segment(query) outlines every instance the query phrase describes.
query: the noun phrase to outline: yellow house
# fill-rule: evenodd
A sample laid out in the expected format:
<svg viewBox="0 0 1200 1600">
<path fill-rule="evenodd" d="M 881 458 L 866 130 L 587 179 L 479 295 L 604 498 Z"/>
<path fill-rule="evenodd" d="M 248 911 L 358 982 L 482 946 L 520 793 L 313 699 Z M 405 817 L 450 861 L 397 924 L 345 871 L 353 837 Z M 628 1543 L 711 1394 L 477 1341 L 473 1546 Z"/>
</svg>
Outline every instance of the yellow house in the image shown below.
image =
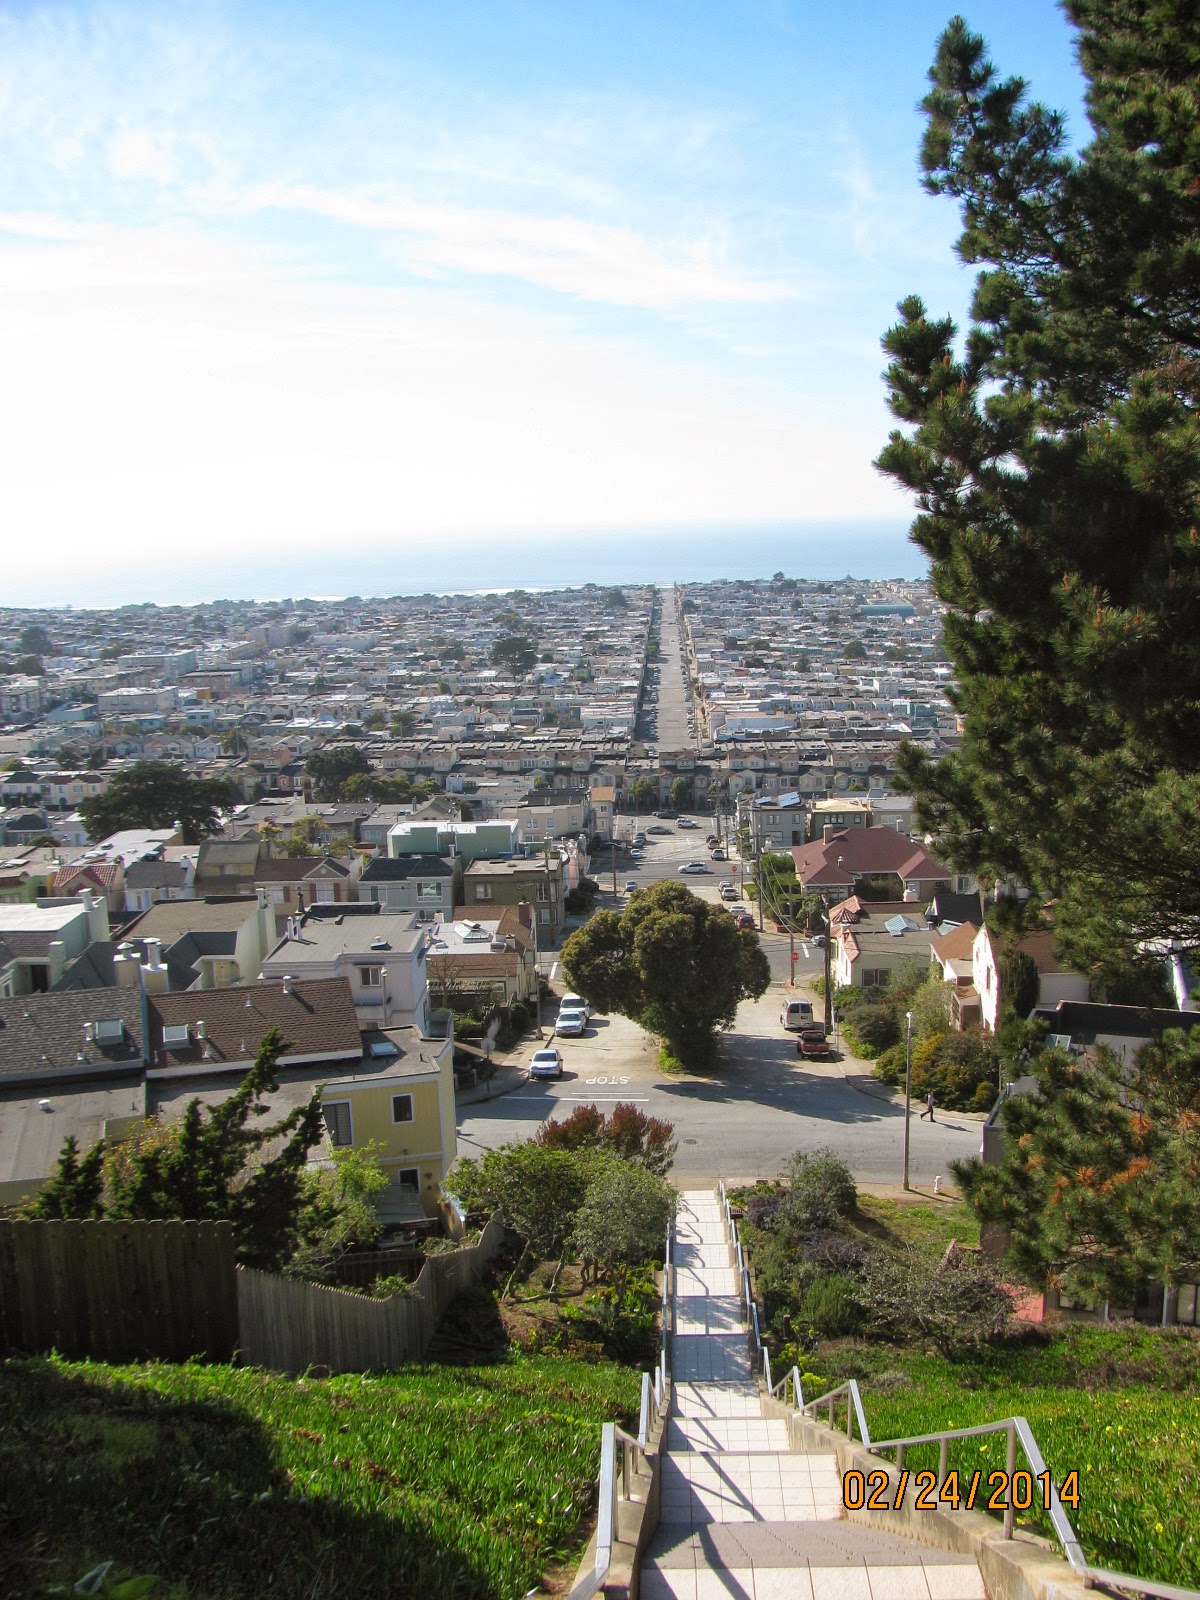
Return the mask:
<svg viewBox="0 0 1200 1600">
<path fill-rule="evenodd" d="M 452 1039 L 428 1039 L 411 1027 L 363 1031 L 363 1066 L 352 1075 L 328 1080 L 322 1090 L 322 1109 L 331 1148 L 362 1146 L 372 1141 L 383 1147 L 379 1162 L 392 1181 L 376 1204 L 385 1223 L 439 1214 L 442 1209 L 442 1178 L 457 1155 Z"/>
</svg>

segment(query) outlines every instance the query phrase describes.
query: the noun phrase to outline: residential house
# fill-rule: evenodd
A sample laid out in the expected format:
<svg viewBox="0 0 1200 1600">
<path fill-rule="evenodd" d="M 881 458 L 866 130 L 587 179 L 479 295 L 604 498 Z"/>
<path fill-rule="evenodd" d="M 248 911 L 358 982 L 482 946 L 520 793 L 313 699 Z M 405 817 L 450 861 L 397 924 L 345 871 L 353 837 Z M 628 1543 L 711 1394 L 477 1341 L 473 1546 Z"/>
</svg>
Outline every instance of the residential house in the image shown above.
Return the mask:
<svg viewBox="0 0 1200 1600">
<path fill-rule="evenodd" d="M 174 900 L 192 900 L 196 898 L 195 880 L 196 862 L 194 851 L 173 857 L 166 854 L 147 856 L 131 864 L 125 871 L 125 911 L 132 914 L 149 909 L 155 903 Z"/>
<path fill-rule="evenodd" d="M 257 838 L 241 839 L 208 838 L 201 842 L 198 849 L 195 882 L 197 896 L 201 898 L 253 895 L 259 854 L 259 844 Z"/>
<path fill-rule="evenodd" d="M 388 912 L 414 912 L 420 922 L 446 921 L 452 919 L 454 906 L 462 899 L 463 865 L 462 856 L 447 857 L 421 854 L 377 857 L 366 864 L 356 886 L 359 901 L 377 904 Z"/>
<path fill-rule="evenodd" d="M 894 879 L 905 898 L 920 903 L 928 902 L 938 890 L 952 888 L 953 874 L 930 856 L 924 847 L 892 829 L 866 827 L 837 831 L 827 826 L 821 839 L 791 850 L 798 878 L 806 891 L 842 896 L 854 893 L 854 885 L 861 879 Z"/>
<path fill-rule="evenodd" d="M 610 784 L 596 784 L 589 791 L 589 800 L 591 811 L 591 830 L 593 837 L 606 843 L 613 842 L 617 800 L 615 787 Z"/>
<path fill-rule="evenodd" d="M 144 976 L 154 991 L 220 988 L 257 979 L 265 955 L 275 942 L 274 919 L 265 894 L 236 897 L 158 902 L 128 927 L 127 938 L 144 941 L 155 952 L 162 950 L 162 961 L 155 954 Z"/>
<path fill-rule="evenodd" d="M 320 857 L 284 857 L 258 860 L 254 876 L 255 888 L 266 892 L 274 913 L 277 934 L 284 934 L 289 916 L 303 914 L 308 906 L 345 904 L 357 900 L 357 884 L 363 868 L 362 856 L 337 857 L 327 855 Z"/>
<path fill-rule="evenodd" d="M 839 987 L 885 987 L 890 974 L 914 958 L 923 964 L 929 960 L 929 928 L 919 906 L 911 902 L 868 902 L 854 896 L 831 909 L 830 920 L 834 943 L 830 958 L 834 979 Z"/>
<path fill-rule="evenodd" d="M 125 871 L 121 861 L 79 859 L 61 867 L 56 874 L 50 892 L 57 897 L 70 897 L 89 890 L 95 898 L 104 900 L 112 916 L 119 917 L 125 909 Z"/>
<path fill-rule="evenodd" d="M 1046 931 L 1028 935 L 1017 942 L 1016 948 L 1032 958 L 1038 970 L 1038 1007 L 1054 1006 L 1063 1001 L 1087 1001 L 1090 997 L 1090 985 L 1086 978 L 1068 969 L 1058 958 L 1053 933 Z M 995 1032 L 1002 1006 L 1000 966 L 1001 944 L 985 926 L 978 930 L 972 948 L 972 983 L 978 999 L 980 1025 L 988 1032 Z M 968 995 L 963 991 L 964 1003 Z"/>
<path fill-rule="evenodd" d="M 527 903 L 535 908 L 539 947 L 544 950 L 556 946 L 562 934 L 564 914 L 565 878 L 564 863 L 560 852 L 552 851 L 544 855 L 508 860 L 475 860 L 465 869 L 463 883 L 463 918 L 469 919 L 481 916 L 490 908 Z"/>
<path fill-rule="evenodd" d="M 427 934 L 411 914 L 387 914 L 374 905 L 356 903 L 336 911 L 331 906 L 312 909 L 302 919 L 293 919 L 290 934 L 262 959 L 261 970 L 264 979 L 345 977 L 350 981 L 356 1012 L 363 1026 L 415 1026 L 424 1034 L 429 1033 L 430 1013 L 425 957 Z"/>
<path fill-rule="evenodd" d="M 506 1005 L 516 1000 L 535 1001 L 538 993 L 537 951 L 533 927 L 533 907 L 526 905 L 507 906 L 484 917 L 436 923 L 430 930 L 427 948 L 428 979 L 435 1004 L 446 1006 L 453 996 L 484 996 Z"/>
<path fill-rule="evenodd" d="M 19 996 L 48 992 L 62 977 L 70 961 L 82 953 L 92 941 L 108 939 L 109 928 L 106 904 L 85 890 L 78 899 L 43 898 L 32 904 L 11 902 L 0 904 L 0 940 L 5 952 L 5 963 L 0 975 L 0 995 Z"/>
</svg>

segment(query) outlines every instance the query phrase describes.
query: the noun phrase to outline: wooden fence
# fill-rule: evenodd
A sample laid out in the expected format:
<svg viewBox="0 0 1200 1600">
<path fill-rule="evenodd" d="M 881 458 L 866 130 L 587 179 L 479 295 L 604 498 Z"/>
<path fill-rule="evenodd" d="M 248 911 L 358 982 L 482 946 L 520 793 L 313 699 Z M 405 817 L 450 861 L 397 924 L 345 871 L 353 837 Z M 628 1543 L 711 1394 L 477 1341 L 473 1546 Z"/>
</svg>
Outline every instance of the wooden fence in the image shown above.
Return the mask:
<svg viewBox="0 0 1200 1600">
<path fill-rule="evenodd" d="M 412 1296 L 376 1299 L 356 1292 L 305 1283 L 246 1268 L 236 1272 L 241 1358 L 246 1363 L 284 1372 L 299 1373 L 314 1367 L 336 1372 L 389 1370 L 422 1358 L 453 1295 L 477 1281 L 499 1248 L 505 1231 L 499 1217 L 491 1219 L 476 1245 L 445 1255 L 429 1257 L 417 1278 Z"/>
<path fill-rule="evenodd" d="M 226 1222 L 162 1221 L 149 1222 L 0 1220 L 0 1354 L 57 1350 L 65 1356 L 120 1362 L 152 1358 L 183 1360 L 195 1356 L 217 1361 L 231 1360 L 238 1343 L 238 1298 L 232 1225 Z"/>
</svg>

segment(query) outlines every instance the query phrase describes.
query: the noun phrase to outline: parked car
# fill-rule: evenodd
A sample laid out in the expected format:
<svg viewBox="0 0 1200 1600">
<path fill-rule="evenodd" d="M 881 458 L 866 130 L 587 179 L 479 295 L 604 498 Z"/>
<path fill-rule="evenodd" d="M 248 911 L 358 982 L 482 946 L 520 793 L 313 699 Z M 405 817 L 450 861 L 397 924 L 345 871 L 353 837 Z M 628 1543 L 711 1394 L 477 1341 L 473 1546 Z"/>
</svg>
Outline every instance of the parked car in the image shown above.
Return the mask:
<svg viewBox="0 0 1200 1600">
<path fill-rule="evenodd" d="M 573 992 L 568 992 L 563 995 L 559 1003 L 560 1012 L 564 1010 L 582 1010 L 586 1016 L 590 1018 L 591 1010 L 587 1002 L 579 995 Z"/>
<path fill-rule="evenodd" d="M 825 943 L 825 935 L 818 933 L 809 935 L 809 942 L 814 946 L 821 949 Z"/>
<path fill-rule="evenodd" d="M 710 859 L 716 861 L 725 861 L 727 858 L 726 852 L 718 846 L 713 848 L 710 852 Z"/>
<path fill-rule="evenodd" d="M 646 835 L 644 831 L 639 830 L 634 834 L 632 842 L 634 846 L 643 846 L 646 842 Z"/>
<path fill-rule="evenodd" d="M 797 1053 L 806 1058 L 816 1058 L 828 1056 L 831 1052 L 831 1048 L 822 1026 L 817 1025 L 802 1030 L 797 1039 Z"/>
<path fill-rule="evenodd" d="M 698 829 L 699 824 L 690 818 L 684 817 L 679 819 L 677 826 L 681 829 L 688 830 L 693 830 Z"/>
<path fill-rule="evenodd" d="M 636 880 L 626 880 L 623 887 L 626 894 L 630 894 L 636 891 L 639 886 Z"/>
<path fill-rule="evenodd" d="M 735 901 L 739 899 L 739 892 L 736 886 L 730 884 L 722 887 L 719 891 L 723 900 L 728 901 Z"/>
<path fill-rule="evenodd" d="M 649 834 L 662 835 L 669 835 L 672 830 L 668 827 L 661 824 L 651 824 L 646 831 Z"/>
<path fill-rule="evenodd" d="M 735 919 L 735 924 L 739 929 L 754 928 L 754 918 L 747 912 L 743 911 L 736 914 Z"/>
<path fill-rule="evenodd" d="M 789 998 L 784 1001 L 780 1016 L 781 1026 L 790 1031 L 800 1031 L 813 1023 L 813 1007 L 811 1001 L 797 998 Z"/>
<path fill-rule="evenodd" d="M 678 815 L 677 811 L 670 809 L 660 809 L 653 813 L 655 817 L 664 820 L 674 820 Z"/>
<path fill-rule="evenodd" d="M 718 835 L 714 834 L 707 834 L 705 843 L 710 847 L 717 847 L 720 843 L 720 839 Z"/>
<path fill-rule="evenodd" d="M 683 863 L 678 869 L 679 873 L 684 874 L 707 874 L 710 870 L 706 863 L 695 861 Z"/>
<path fill-rule="evenodd" d="M 543 1048 L 534 1053 L 529 1068 L 529 1077 L 534 1078 L 561 1078 L 563 1073 L 563 1059 L 557 1048 Z"/>
<path fill-rule="evenodd" d="M 555 1034 L 563 1036 L 579 1036 L 585 1032 L 588 1019 L 586 1011 L 581 1009 L 563 1008 L 559 1011 L 555 1024 Z"/>
</svg>

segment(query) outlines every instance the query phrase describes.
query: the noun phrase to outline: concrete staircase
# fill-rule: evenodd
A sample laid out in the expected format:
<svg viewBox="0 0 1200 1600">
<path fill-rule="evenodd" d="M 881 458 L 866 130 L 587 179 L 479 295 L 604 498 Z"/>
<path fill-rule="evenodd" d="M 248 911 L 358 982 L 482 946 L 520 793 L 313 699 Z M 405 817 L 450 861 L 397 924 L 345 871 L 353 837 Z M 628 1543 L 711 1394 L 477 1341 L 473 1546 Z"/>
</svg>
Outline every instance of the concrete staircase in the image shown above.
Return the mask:
<svg viewBox="0 0 1200 1600">
<path fill-rule="evenodd" d="M 662 1465 L 660 1525 L 641 1562 L 638 1592 L 642 1600 L 941 1600 L 986 1600 L 982 1580 L 975 1562 L 843 1519 L 835 1456 L 790 1453 L 785 1421 L 763 1419 L 759 1385 L 752 1371 L 736 1273 L 731 1265 L 720 1205 L 711 1191 L 687 1191 L 681 1196 L 675 1232 L 672 1365 L 673 1407 Z"/>
</svg>

